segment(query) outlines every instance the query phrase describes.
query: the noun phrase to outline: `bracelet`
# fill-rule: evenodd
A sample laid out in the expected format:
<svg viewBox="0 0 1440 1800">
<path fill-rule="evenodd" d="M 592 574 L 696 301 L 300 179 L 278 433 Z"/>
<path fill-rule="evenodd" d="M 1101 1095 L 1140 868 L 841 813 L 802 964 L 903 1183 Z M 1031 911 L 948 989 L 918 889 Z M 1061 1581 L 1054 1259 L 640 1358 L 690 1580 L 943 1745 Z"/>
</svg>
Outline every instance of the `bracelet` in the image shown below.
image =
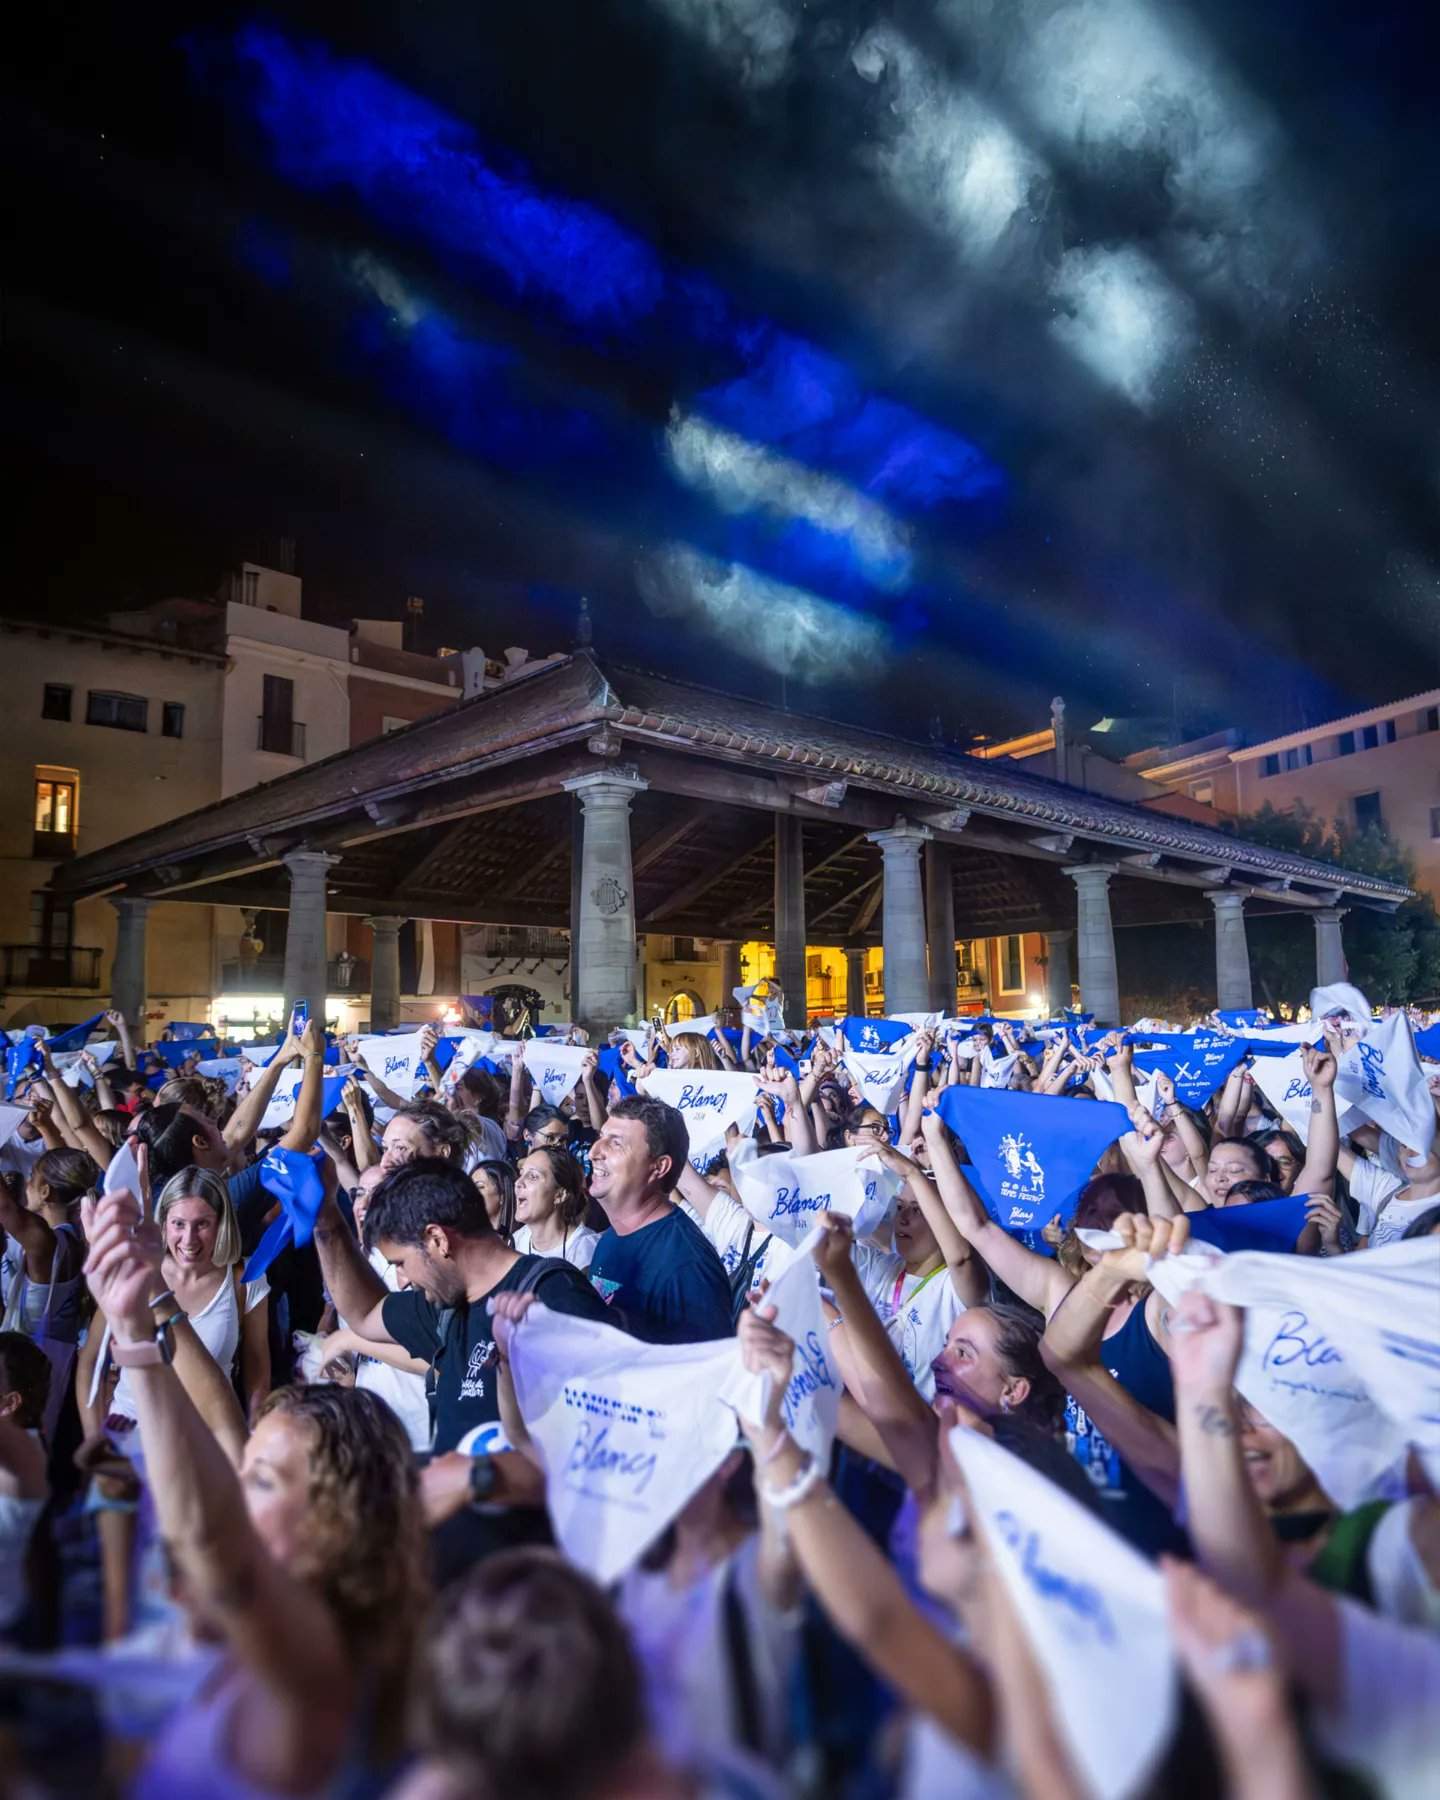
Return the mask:
<svg viewBox="0 0 1440 1800">
<path fill-rule="evenodd" d="M 785 1511 L 800 1503 L 824 1480 L 824 1471 L 812 1455 L 807 1458 L 806 1466 L 797 1478 L 787 1486 L 777 1489 L 761 1483 L 759 1491 L 764 1504 L 774 1510 Z"/>
<path fill-rule="evenodd" d="M 188 1321 L 188 1314 L 181 1308 L 177 1306 L 176 1310 L 165 1319 L 157 1323 L 156 1328 L 157 1334 L 173 1330 L 181 1321 Z"/>
<path fill-rule="evenodd" d="M 168 1286 L 159 1294 L 146 1303 L 152 1310 L 167 1301 L 175 1298 L 174 1289 Z"/>
</svg>

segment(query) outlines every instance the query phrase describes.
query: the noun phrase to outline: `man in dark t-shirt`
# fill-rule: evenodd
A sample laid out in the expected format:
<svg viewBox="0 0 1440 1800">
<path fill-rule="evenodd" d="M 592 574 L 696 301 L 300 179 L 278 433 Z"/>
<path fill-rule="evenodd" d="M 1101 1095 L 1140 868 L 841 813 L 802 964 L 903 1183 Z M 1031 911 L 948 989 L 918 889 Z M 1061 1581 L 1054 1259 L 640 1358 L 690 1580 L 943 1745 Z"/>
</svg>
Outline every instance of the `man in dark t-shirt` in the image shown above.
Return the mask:
<svg viewBox="0 0 1440 1800">
<path fill-rule="evenodd" d="M 555 1311 L 602 1320 L 610 1315 L 582 1274 L 561 1260 L 516 1254 L 495 1232 L 480 1192 L 457 1164 L 441 1158 L 414 1158 L 391 1172 L 372 1194 L 365 1220 L 366 1239 L 397 1269 L 407 1285 L 400 1293 L 386 1290 L 330 1197 L 315 1223 L 315 1240 L 328 1290 L 352 1331 L 378 1348 L 394 1346 L 411 1360 L 386 1354 L 383 1359 L 426 1376 L 432 1396 L 434 1437 L 422 1484 L 427 1517 L 436 1531 L 437 1576 L 443 1581 L 487 1552 L 517 1542 L 547 1541 L 542 1478 L 533 1464 L 506 1446 L 500 1421 L 498 1375 L 488 1302 L 499 1291 L 529 1291 Z"/>
<path fill-rule="evenodd" d="M 678 1110 L 654 1098 L 636 1097 L 621 1101 L 609 1114 L 592 1149 L 590 1191 L 610 1223 L 596 1246 L 588 1276 L 623 1328 L 646 1341 L 660 1343 L 700 1342 L 731 1336 L 733 1328 L 729 1286 L 723 1264 L 704 1234 L 669 1198 L 688 1159 L 688 1130 Z"/>
</svg>

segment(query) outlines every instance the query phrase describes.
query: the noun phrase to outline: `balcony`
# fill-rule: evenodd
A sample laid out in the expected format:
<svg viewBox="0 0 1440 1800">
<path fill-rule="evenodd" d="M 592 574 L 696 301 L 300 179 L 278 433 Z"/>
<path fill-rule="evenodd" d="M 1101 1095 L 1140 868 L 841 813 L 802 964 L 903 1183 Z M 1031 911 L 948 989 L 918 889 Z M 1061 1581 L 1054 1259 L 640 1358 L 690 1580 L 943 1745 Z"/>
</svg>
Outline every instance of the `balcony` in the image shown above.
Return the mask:
<svg viewBox="0 0 1440 1800">
<path fill-rule="evenodd" d="M 269 753 L 304 760 L 306 753 L 306 728 L 304 724 L 281 718 L 271 717 L 263 714 L 257 716 L 257 749 Z"/>
<path fill-rule="evenodd" d="M 254 961 L 227 961 L 222 964 L 220 991 L 223 996 L 235 997 L 250 994 L 273 996 L 284 992 L 284 958 L 277 956 L 260 958 Z M 370 979 L 369 962 L 353 959 L 347 963 L 335 958 L 327 962 L 326 979 L 328 995 L 363 994 L 368 992 Z"/>
<path fill-rule="evenodd" d="M 32 855 L 35 860 L 62 860 L 74 856 L 76 849 L 74 833 L 35 829 L 33 834 Z"/>
<path fill-rule="evenodd" d="M 481 957 L 567 960 L 570 953 L 569 932 L 535 927 L 505 927 L 491 926 L 479 928 L 480 940 L 476 951 Z"/>
<path fill-rule="evenodd" d="M 98 947 L 68 946 L 38 946 L 31 944 L 0 945 L 0 989 L 66 989 L 99 991 L 102 950 Z"/>
</svg>

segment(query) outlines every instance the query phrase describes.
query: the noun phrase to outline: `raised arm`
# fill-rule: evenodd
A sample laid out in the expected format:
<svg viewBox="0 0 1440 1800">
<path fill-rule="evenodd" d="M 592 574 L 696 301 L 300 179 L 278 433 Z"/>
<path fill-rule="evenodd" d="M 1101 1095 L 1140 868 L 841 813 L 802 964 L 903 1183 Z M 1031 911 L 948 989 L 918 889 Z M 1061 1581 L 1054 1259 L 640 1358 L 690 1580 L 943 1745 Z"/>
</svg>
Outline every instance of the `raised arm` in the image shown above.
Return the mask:
<svg viewBox="0 0 1440 1800">
<path fill-rule="evenodd" d="M 1293 1193 L 1306 1195 L 1333 1194 L 1339 1155 L 1339 1136 L 1334 1087 L 1337 1071 L 1337 1057 L 1328 1050 L 1323 1052 L 1305 1046 L 1302 1050 L 1302 1061 L 1312 1089 L 1310 1126 L 1306 1146 L 1306 1160 L 1296 1178 Z M 1334 1041 L 1327 1031 L 1327 1045 Z"/>
<path fill-rule="evenodd" d="M 794 1075 L 782 1066 L 771 1062 L 759 1077 L 761 1096 L 772 1103 L 766 1110 L 767 1129 L 773 1114 L 773 1102 L 777 1097 L 784 1105 L 783 1137 L 795 1155 L 812 1155 L 817 1147 L 810 1117 L 802 1099 L 800 1086 Z"/>
<path fill-rule="evenodd" d="M 128 1022 L 120 1011 L 112 1008 L 105 1012 L 104 1017 L 106 1022 L 114 1032 L 120 1047 L 123 1060 L 126 1067 L 132 1071 L 136 1068 L 134 1043 Z"/>
<path fill-rule="evenodd" d="M 1214 1134 L 1218 1139 L 1237 1135 L 1249 1109 L 1250 1085 L 1253 1079 L 1243 1061 L 1232 1069 L 1225 1083 L 1216 1107 Z M 1203 1167 L 1196 1172 L 1202 1175 L 1205 1171 Z"/>
<path fill-rule="evenodd" d="M 913 1074 L 902 1117 L 899 1140 L 902 1145 L 911 1145 L 920 1132 L 920 1122 L 930 1085 L 931 1071 L 935 1050 L 933 1033 L 923 1032 L 918 1035 Z"/>
<path fill-rule="evenodd" d="M 259 1072 L 246 1094 L 241 1097 L 223 1131 L 224 1140 L 230 1152 L 232 1169 L 241 1166 L 249 1153 L 264 1114 L 270 1103 L 281 1073 L 301 1051 L 292 1030 L 286 1037 L 264 1069 Z"/>
<path fill-rule="evenodd" d="M 982 1669 L 918 1610 L 891 1563 L 834 1495 L 784 1429 L 778 1414 L 793 1365 L 793 1343 L 753 1309 L 741 1318 L 740 1335 L 747 1366 L 758 1372 L 768 1367 L 773 1375 L 770 1406 L 765 1419 L 741 1421 L 761 1472 L 756 1482 L 763 1505 L 773 1507 L 781 1496 L 789 1542 L 803 1576 L 835 1628 L 904 1698 L 981 1756 L 989 1754 L 993 1725 L 990 1688 Z"/>
<path fill-rule="evenodd" d="M 876 1145 L 862 1153 L 860 1161 L 876 1160 L 905 1183 L 935 1238 L 957 1296 L 967 1306 L 982 1304 L 988 1292 L 988 1275 L 970 1244 L 943 1203 L 936 1185 L 918 1164 L 890 1145 Z"/>
<path fill-rule="evenodd" d="M 341 1100 L 351 1123 L 352 1159 L 358 1176 L 378 1162 L 380 1154 L 373 1137 L 362 1092 L 358 1082 L 352 1078 L 346 1081 L 341 1090 Z"/>
<path fill-rule="evenodd" d="M 272 1710 L 268 1723 L 281 1757 L 292 1768 L 309 1769 L 318 1751 L 328 1765 L 342 1748 L 354 1686 L 336 1623 L 320 1597 L 278 1567 L 255 1534 L 237 1474 L 188 1396 L 173 1367 L 159 1363 L 131 1369 L 147 1472 L 161 1534 L 200 1613 L 218 1625 L 235 1656 L 264 1684 Z M 92 1293 L 112 1323 L 118 1342 L 142 1342 L 154 1336 L 147 1296 L 158 1280 L 162 1246 L 157 1226 L 142 1223 L 138 1205 L 129 1194 L 116 1194 L 96 1207 L 86 1273 Z"/>
<path fill-rule="evenodd" d="M 591 1128 L 598 1131 L 608 1118 L 608 1108 L 605 1095 L 608 1084 L 601 1084 L 598 1071 L 598 1052 L 592 1051 L 583 1061 L 581 1071 L 581 1082 L 585 1093 Z"/>
<path fill-rule="evenodd" d="M 55 1066 L 46 1045 L 42 1039 L 41 1054 L 54 1102 L 65 1123 L 69 1135 L 75 1146 L 87 1152 L 104 1169 L 114 1152 L 113 1147 L 96 1126 L 81 1104 L 77 1095 Z"/>
<path fill-rule="evenodd" d="M 315 1147 L 323 1121 L 324 1031 L 319 1021 L 312 1018 L 305 1025 L 301 1038 L 303 1068 L 301 1084 L 296 1097 L 296 1109 L 289 1127 L 280 1141 L 280 1147 L 307 1152 Z"/>
<path fill-rule="evenodd" d="M 834 1295 L 835 1313 L 829 1338 L 846 1387 L 880 1438 L 890 1461 L 915 1491 L 925 1493 L 934 1480 L 936 1439 L 934 1415 L 916 1388 L 867 1295 L 853 1261 L 854 1237 L 848 1217 L 826 1212 L 818 1220 L 826 1232 L 813 1254 L 823 1279 Z"/>
<path fill-rule="evenodd" d="M 1174 1427 L 1137 1401 L 1111 1374 L 1103 1361 L 1103 1334 L 1112 1312 L 1145 1277 L 1145 1258 L 1184 1246 L 1188 1233 L 1188 1220 L 1155 1221 L 1136 1215 L 1122 1215 L 1115 1228 L 1131 1240 L 1128 1250 L 1109 1252 L 1069 1291 L 1049 1319 L 1040 1347 L 1043 1360 L 1134 1472 L 1166 1506 L 1175 1507 L 1179 1492 L 1179 1452 Z"/>
<path fill-rule="evenodd" d="M 996 1276 L 1028 1304 L 1048 1316 L 1070 1285 L 1070 1277 L 1051 1259 L 1029 1250 L 992 1220 L 964 1176 L 953 1149 L 947 1129 L 937 1113 L 928 1112 L 922 1116 L 922 1130 L 930 1152 L 935 1182 L 942 1200 L 956 1227 Z"/>
<path fill-rule="evenodd" d="M 53 1265 L 56 1239 L 54 1231 L 41 1215 L 30 1211 L 23 1201 L 23 1177 L 14 1173 L 0 1173 L 0 1231 L 14 1239 L 23 1251 L 25 1272 L 30 1281 L 43 1284 L 49 1282 Z"/>
<path fill-rule="evenodd" d="M 338 1310 L 355 1336 L 380 1343 L 393 1342 L 383 1323 L 382 1311 L 388 1290 L 362 1252 L 358 1242 L 337 1205 L 332 1182 L 327 1182 L 327 1193 L 315 1223 L 314 1238 L 325 1286 Z"/>
</svg>

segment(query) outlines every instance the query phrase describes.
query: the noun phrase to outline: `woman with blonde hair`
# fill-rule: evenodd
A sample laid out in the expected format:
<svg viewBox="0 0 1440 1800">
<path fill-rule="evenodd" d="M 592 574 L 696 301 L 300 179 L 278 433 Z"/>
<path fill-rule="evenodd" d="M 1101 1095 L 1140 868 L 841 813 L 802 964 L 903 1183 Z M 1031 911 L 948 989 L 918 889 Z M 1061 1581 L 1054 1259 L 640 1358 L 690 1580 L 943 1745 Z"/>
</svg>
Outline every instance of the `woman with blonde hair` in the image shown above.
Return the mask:
<svg viewBox="0 0 1440 1800">
<path fill-rule="evenodd" d="M 192 1164 L 176 1173 L 164 1186 L 155 1209 L 164 1247 L 163 1284 L 175 1310 L 183 1311 L 206 1349 L 228 1378 L 234 1375 L 238 1351 L 241 1387 L 252 1416 L 270 1391 L 270 1373 L 268 1283 L 264 1278 L 248 1284 L 241 1280 L 244 1256 L 238 1224 L 224 1181 L 212 1172 Z M 123 1372 L 111 1409 L 125 1418 L 137 1417 L 131 1383 Z"/>
<path fill-rule="evenodd" d="M 670 1035 L 667 1048 L 668 1066 L 674 1070 L 695 1069 L 718 1071 L 724 1067 L 710 1041 L 699 1033 L 682 1031 Z"/>
</svg>

